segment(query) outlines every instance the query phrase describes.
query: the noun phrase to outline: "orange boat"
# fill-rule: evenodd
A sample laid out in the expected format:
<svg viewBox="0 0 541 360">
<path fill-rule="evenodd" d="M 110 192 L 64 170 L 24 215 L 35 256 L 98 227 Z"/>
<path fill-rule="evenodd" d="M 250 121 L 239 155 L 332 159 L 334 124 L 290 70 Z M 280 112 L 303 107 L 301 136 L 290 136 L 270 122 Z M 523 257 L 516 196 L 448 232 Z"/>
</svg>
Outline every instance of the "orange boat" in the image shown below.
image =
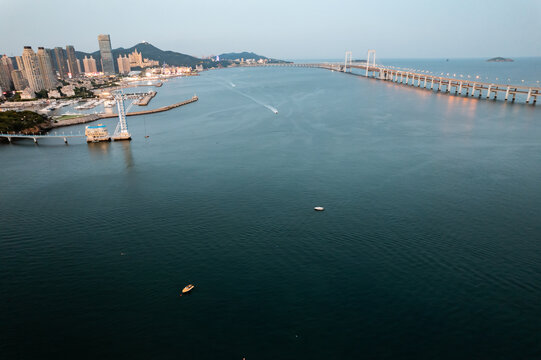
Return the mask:
<svg viewBox="0 0 541 360">
<path fill-rule="evenodd" d="M 194 287 L 194 285 L 190 284 L 188 285 L 187 286 L 183 288 L 182 293 L 183 294 L 185 294 L 191 291 Z"/>
</svg>

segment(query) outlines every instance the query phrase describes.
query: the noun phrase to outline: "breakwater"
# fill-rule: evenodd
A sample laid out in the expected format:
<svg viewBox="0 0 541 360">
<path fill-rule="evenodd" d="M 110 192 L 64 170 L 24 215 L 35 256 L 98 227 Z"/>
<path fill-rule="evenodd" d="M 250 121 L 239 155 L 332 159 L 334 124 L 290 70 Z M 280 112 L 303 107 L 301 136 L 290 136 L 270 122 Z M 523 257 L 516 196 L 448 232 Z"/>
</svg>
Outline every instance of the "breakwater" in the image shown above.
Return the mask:
<svg viewBox="0 0 541 360">
<path fill-rule="evenodd" d="M 134 112 L 127 113 L 126 116 L 135 116 L 155 113 L 167 111 L 182 106 L 198 101 L 198 97 L 194 95 L 191 99 L 181 102 L 166 106 L 154 109 Z M 99 115 L 101 119 L 108 118 L 118 117 L 118 114 L 101 114 Z"/>
<path fill-rule="evenodd" d="M 102 119 L 118 117 L 118 114 L 114 113 L 110 114 L 105 114 L 92 114 L 70 119 L 60 121 L 51 124 L 51 128 L 57 128 L 61 127 L 74 125 L 83 124 L 95 121 Z M 127 113 L 126 116 L 134 116 L 143 115 L 167 111 L 176 108 L 198 101 L 198 97 L 194 95 L 193 97 L 187 100 L 181 102 L 166 106 L 154 109 L 140 111 Z"/>
</svg>

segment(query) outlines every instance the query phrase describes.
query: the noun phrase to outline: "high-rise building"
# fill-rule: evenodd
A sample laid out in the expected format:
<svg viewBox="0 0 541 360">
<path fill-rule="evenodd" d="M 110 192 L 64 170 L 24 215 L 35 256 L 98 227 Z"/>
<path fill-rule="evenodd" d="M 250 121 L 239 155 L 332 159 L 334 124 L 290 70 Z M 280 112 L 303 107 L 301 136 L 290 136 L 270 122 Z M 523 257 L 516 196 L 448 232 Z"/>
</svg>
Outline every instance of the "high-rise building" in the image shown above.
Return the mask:
<svg viewBox="0 0 541 360">
<path fill-rule="evenodd" d="M 30 88 L 33 92 L 38 92 L 46 88 L 42 76 L 38 58 L 30 46 L 25 46 L 23 52 L 22 57 L 27 80 Z"/>
<path fill-rule="evenodd" d="M 119 55 L 117 59 L 118 67 L 120 75 L 121 74 L 127 74 L 131 71 L 130 60 L 126 55 L 123 56 Z"/>
<path fill-rule="evenodd" d="M 76 59 L 77 67 L 80 74 L 82 74 L 83 73 L 83 69 L 81 65 L 80 59 Z"/>
<path fill-rule="evenodd" d="M 28 87 L 28 83 L 25 78 L 22 70 L 13 70 L 11 73 L 12 78 L 14 86 L 15 91 L 21 91 Z"/>
<path fill-rule="evenodd" d="M 110 39 L 110 35 L 98 35 L 98 40 L 101 57 L 101 63 L 103 72 L 108 75 L 115 74 L 114 62 L 111 45 Z"/>
<path fill-rule="evenodd" d="M 72 78 L 79 76 L 79 74 L 75 52 L 74 47 L 70 45 L 67 45 L 66 48 L 68 70 L 71 75 Z"/>
<path fill-rule="evenodd" d="M 5 54 L 0 60 L 0 86 L 3 91 L 8 91 L 13 89 L 13 83 L 11 73 L 14 69 L 11 59 Z"/>
<path fill-rule="evenodd" d="M 22 56 L 16 56 L 17 69 L 23 71 L 23 75 L 25 76 L 25 72 L 24 63 Z"/>
<path fill-rule="evenodd" d="M 59 75 L 61 79 L 65 79 L 67 76 L 68 70 L 67 66 L 66 57 L 64 54 L 64 50 L 60 47 L 54 47 L 54 52 L 56 60 L 56 68 L 58 71 Z"/>
<path fill-rule="evenodd" d="M 42 47 L 38 47 L 37 56 L 39 63 L 41 74 L 43 79 L 44 85 L 46 90 L 54 89 L 57 85 L 57 81 L 55 73 L 53 68 L 51 59 L 49 53 Z"/>
<path fill-rule="evenodd" d="M 87 73 L 97 73 L 97 68 L 96 61 L 91 55 L 89 59 L 86 55 L 84 59 L 83 58 L 84 72 Z"/>
<path fill-rule="evenodd" d="M 142 53 L 138 52 L 136 48 L 133 52 L 128 55 L 131 67 L 139 67 L 143 68 L 148 67 L 159 66 L 159 61 L 151 60 L 147 58 L 143 58 Z"/>
</svg>

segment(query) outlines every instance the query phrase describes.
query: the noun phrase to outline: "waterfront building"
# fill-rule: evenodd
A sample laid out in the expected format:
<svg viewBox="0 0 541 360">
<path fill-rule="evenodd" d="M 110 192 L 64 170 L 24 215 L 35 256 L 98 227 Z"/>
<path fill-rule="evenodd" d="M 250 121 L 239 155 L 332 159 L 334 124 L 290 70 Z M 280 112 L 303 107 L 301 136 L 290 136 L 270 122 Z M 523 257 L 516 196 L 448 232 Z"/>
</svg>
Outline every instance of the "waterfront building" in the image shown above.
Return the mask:
<svg viewBox="0 0 541 360">
<path fill-rule="evenodd" d="M 77 67 L 80 75 L 81 74 L 82 74 L 84 69 L 81 65 L 80 59 L 76 59 Z"/>
<path fill-rule="evenodd" d="M 24 89 L 21 94 L 21 99 L 25 100 L 34 99 L 36 98 L 36 95 L 34 91 L 29 87 L 28 87 Z"/>
<path fill-rule="evenodd" d="M 23 52 L 22 57 L 27 80 L 30 88 L 33 92 L 38 92 L 46 88 L 43 79 L 40 67 L 38 58 L 30 46 L 25 46 Z"/>
<path fill-rule="evenodd" d="M 64 50 L 60 47 L 56 47 L 54 48 L 54 52 L 56 63 L 56 68 L 61 79 L 65 79 L 67 76 L 68 70 L 66 61 L 66 57 L 64 54 Z"/>
<path fill-rule="evenodd" d="M 14 70 L 11 58 L 6 55 L 2 55 L 4 56 L 0 60 L 0 86 L 4 91 L 8 91 L 13 89 L 13 83 L 11 73 Z"/>
<path fill-rule="evenodd" d="M 23 75 L 25 71 L 24 67 L 24 64 L 22 56 L 16 56 L 17 69 L 23 71 Z"/>
<path fill-rule="evenodd" d="M 96 60 L 91 56 L 88 58 L 85 54 L 85 58 L 83 59 L 84 71 L 86 73 L 97 73 L 97 67 Z"/>
<path fill-rule="evenodd" d="M 140 68 L 159 66 L 159 61 L 151 60 L 147 58 L 143 59 L 142 54 L 135 49 L 133 52 L 128 55 L 131 68 L 132 67 L 142 67 Z"/>
<path fill-rule="evenodd" d="M 115 74 L 114 62 L 112 52 L 111 44 L 110 39 L 110 35 L 105 35 L 101 34 L 103 35 L 98 35 L 98 41 L 100 52 L 101 58 L 101 62 L 102 70 L 104 74 L 109 75 Z"/>
<path fill-rule="evenodd" d="M 44 84 L 45 89 L 49 90 L 54 89 L 57 85 L 57 81 L 55 73 L 52 65 L 52 61 L 50 57 L 48 52 L 42 47 L 38 47 L 37 56 Z"/>
<path fill-rule="evenodd" d="M 50 90 L 48 93 L 48 98 L 61 98 L 61 95 L 59 91 L 55 89 L 56 90 Z"/>
<path fill-rule="evenodd" d="M 61 88 L 61 92 L 65 95 L 69 97 L 74 96 L 75 96 L 74 86 L 72 85 L 66 85 Z"/>
<path fill-rule="evenodd" d="M 28 87 L 28 82 L 27 82 L 25 77 L 24 76 L 24 72 L 21 70 L 14 70 L 11 72 L 12 82 L 13 80 L 14 89 L 17 91 L 21 91 Z"/>
<path fill-rule="evenodd" d="M 125 55 L 124 56 L 120 55 L 119 55 L 117 60 L 119 73 L 122 74 L 128 74 L 131 70 L 131 66 L 129 57 Z"/>
</svg>

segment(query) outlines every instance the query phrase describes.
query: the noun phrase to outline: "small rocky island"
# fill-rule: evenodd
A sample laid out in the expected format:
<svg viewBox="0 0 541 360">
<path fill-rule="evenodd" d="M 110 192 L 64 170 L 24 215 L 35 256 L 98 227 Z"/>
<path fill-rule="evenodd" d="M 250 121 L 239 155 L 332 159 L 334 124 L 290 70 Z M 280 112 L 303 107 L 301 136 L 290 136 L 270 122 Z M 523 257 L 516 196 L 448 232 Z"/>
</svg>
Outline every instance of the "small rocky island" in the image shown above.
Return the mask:
<svg viewBox="0 0 541 360">
<path fill-rule="evenodd" d="M 515 60 L 508 58 L 498 57 L 494 57 L 496 58 L 492 58 L 485 61 L 489 62 L 512 62 Z"/>
</svg>

